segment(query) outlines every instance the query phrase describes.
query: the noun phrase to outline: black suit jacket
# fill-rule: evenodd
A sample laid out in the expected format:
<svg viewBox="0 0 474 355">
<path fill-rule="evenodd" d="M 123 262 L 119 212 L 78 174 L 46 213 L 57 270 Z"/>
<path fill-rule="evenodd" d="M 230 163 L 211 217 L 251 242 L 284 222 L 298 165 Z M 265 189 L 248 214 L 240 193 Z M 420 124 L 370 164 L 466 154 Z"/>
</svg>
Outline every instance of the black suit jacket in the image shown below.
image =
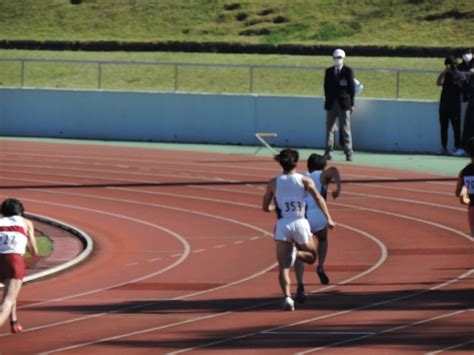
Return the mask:
<svg viewBox="0 0 474 355">
<path fill-rule="evenodd" d="M 330 110 L 336 99 L 342 109 L 349 110 L 354 104 L 355 89 L 353 69 L 344 65 L 340 72 L 339 79 L 336 78 L 335 67 L 326 68 L 324 80 L 325 103 L 324 110 Z"/>
</svg>

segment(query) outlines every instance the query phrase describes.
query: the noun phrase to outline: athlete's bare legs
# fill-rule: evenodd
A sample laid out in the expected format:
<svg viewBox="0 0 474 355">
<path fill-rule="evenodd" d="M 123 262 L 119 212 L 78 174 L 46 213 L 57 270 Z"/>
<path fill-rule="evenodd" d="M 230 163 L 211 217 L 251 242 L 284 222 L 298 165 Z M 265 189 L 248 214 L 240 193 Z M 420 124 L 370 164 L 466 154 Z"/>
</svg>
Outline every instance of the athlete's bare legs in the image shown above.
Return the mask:
<svg viewBox="0 0 474 355">
<path fill-rule="evenodd" d="M 10 316 L 13 308 L 16 308 L 16 300 L 20 291 L 22 284 L 22 280 L 18 279 L 6 279 L 5 284 L 4 293 L 2 303 L 0 307 L 0 326 L 2 326 Z M 15 311 L 15 318 L 16 316 L 16 309 Z"/>
<path fill-rule="evenodd" d="M 325 228 L 324 229 L 315 233 L 316 237 L 318 240 L 318 245 L 317 249 L 318 253 L 318 267 L 323 268 L 327 253 L 328 247 L 328 230 L 329 229 Z"/>
<path fill-rule="evenodd" d="M 17 321 L 17 317 L 16 308 L 17 303 L 16 300 L 13 304 L 10 317 L 11 322 L 15 322 Z"/>
<path fill-rule="evenodd" d="M 289 276 L 289 272 L 291 265 L 287 265 L 287 258 L 293 248 L 293 244 L 285 241 L 276 240 L 276 251 L 277 261 L 279 265 L 279 281 L 281 289 L 285 297 L 291 297 L 290 287 L 291 285 L 291 281 Z"/>
<path fill-rule="evenodd" d="M 328 246 L 328 229 L 327 227 L 322 230 L 315 233 L 315 237 L 317 238 L 318 242 L 317 250 L 318 262 L 318 266 L 316 271 L 320 279 L 322 284 L 328 284 L 329 280 L 324 270 L 324 265 L 327 254 Z M 295 272 L 297 283 L 297 291 L 296 300 L 301 303 L 305 302 L 306 297 L 305 295 L 303 277 L 304 279 L 304 265 L 301 261 L 297 260 L 295 263 Z"/>
<path fill-rule="evenodd" d="M 279 273 L 279 280 L 282 291 L 286 298 L 291 298 L 291 290 L 290 269 L 292 265 L 288 265 L 288 255 L 292 252 L 293 246 L 291 243 L 280 241 L 276 241 L 277 245 L 277 258 L 279 265 L 280 272 Z M 317 253 L 314 242 L 312 237 L 309 242 L 304 244 L 297 244 L 296 263 L 300 264 L 303 269 L 303 263 L 313 264 L 317 258 Z M 294 309 L 294 306 L 284 309 Z"/>
</svg>

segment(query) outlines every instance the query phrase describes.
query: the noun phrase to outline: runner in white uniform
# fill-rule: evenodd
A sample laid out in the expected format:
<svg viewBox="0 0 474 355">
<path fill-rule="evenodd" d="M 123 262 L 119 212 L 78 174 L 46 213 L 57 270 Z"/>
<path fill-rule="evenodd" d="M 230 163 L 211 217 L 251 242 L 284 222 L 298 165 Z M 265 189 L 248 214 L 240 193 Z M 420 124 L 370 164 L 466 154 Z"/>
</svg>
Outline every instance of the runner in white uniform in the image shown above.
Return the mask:
<svg viewBox="0 0 474 355">
<path fill-rule="evenodd" d="M 24 209 L 22 204 L 19 200 L 13 199 L 6 199 L 2 204 L 1 208 L 3 217 L 0 218 L 0 281 L 5 285 L 3 299 L 0 310 L 0 327 L 10 317 L 11 333 L 18 333 L 22 331 L 22 327 L 18 322 L 16 312 L 16 308 L 17 298 L 21 288 L 23 279 L 25 275 L 25 267 L 23 255 L 28 247 L 32 256 L 37 256 L 37 248 L 34 233 L 34 228 L 32 222 L 23 217 Z"/>
<path fill-rule="evenodd" d="M 296 173 L 291 174 L 282 174 L 276 177 L 276 189 L 274 198 L 276 211 L 278 219 L 275 228 L 275 239 L 292 243 L 305 244 L 311 241 L 311 233 L 310 226 L 307 219 L 305 218 L 306 202 L 305 198 L 306 192 L 302 179 L 303 175 Z"/>
<path fill-rule="evenodd" d="M 285 149 L 275 157 L 283 169 L 283 174 L 277 176 L 269 181 L 263 201 L 263 210 L 267 212 L 276 211 L 278 219 L 275 228 L 276 253 L 279 266 L 279 283 L 285 297 L 283 306 L 285 310 L 294 310 L 294 302 L 291 296 L 289 271 L 296 259 L 312 265 L 316 259 L 316 250 L 308 221 L 304 218 L 306 205 L 305 196 L 308 191 L 325 213 L 330 229 L 335 225 L 330 216 L 323 198 L 316 189 L 313 180 L 295 172 L 299 156 L 297 150 Z"/>
<path fill-rule="evenodd" d="M 324 263 L 327 255 L 328 243 L 327 234 L 328 236 L 327 219 L 323 212 L 313 198 L 307 194 L 306 197 L 307 208 L 306 217 L 309 221 L 312 234 L 317 238 L 318 242 L 317 253 L 318 251 L 318 265 L 316 272 L 322 284 L 329 284 L 329 279 L 324 270 Z M 328 185 L 332 182 L 336 182 L 336 189 L 332 191 L 333 198 L 337 198 L 341 191 L 341 184 L 339 171 L 334 167 L 326 168 L 327 161 L 323 156 L 316 154 L 311 154 L 307 161 L 308 171 L 305 175 L 312 179 L 319 193 L 326 199 L 327 195 Z M 296 300 L 302 304 L 305 300 L 305 293 L 303 281 L 304 265 L 298 262 L 295 265 L 296 277 L 298 282 Z"/>
</svg>

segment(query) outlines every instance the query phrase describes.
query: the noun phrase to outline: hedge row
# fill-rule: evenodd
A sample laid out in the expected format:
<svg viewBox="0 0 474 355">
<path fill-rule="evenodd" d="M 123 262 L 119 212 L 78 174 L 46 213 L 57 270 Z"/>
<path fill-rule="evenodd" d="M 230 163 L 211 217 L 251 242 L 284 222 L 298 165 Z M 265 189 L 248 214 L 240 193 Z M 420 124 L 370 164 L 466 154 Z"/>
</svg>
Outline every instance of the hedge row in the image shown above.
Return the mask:
<svg viewBox="0 0 474 355">
<path fill-rule="evenodd" d="M 266 54 L 311 55 L 330 55 L 336 46 L 320 45 L 279 44 L 281 45 L 261 44 L 227 43 L 223 42 L 181 42 L 177 41 L 157 42 L 131 42 L 109 41 L 48 41 L 26 40 L 0 40 L 0 49 L 46 50 L 91 51 L 135 51 L 188 52 Z M 386 56 L 409 57 L 444 57 L 451 54 L 460 55 L 462 48 L 442 47 L 424 47 L 402 46 L 395 47 L 381 46 L 342 46 L 349 55 L 358 56 Z"/>
</svg>

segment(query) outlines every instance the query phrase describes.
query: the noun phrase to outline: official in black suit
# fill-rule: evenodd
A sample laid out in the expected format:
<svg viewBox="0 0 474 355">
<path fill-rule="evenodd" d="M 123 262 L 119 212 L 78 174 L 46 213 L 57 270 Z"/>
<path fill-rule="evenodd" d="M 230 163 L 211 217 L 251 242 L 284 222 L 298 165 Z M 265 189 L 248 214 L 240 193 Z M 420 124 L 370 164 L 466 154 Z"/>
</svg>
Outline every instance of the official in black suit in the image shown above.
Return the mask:
<svg viewBox="0 0 474 355">
<path fill-rule="evenodd" d="M 331 160 L 331 155 L 334 145 L 334 133 L 336 130 L 336 119 L 339 118 L 339 128 L 342 134 L 343 142 L 343 146 L 347 161 L 352 161 L 352 138 L 350 121 L 351 115 L 355 108 L 354 105 L 355 87 L 353 70 L 349 67 L 344 65 L 345 52 L 341 49 L 336 49 L 333 54 L 333 57 L 335 65 L 326 69 L 324 81 L 325 103 L 324 109 L 327 111 L 326 132 L 326 141 L 325 156 Z"/>
</svg>

